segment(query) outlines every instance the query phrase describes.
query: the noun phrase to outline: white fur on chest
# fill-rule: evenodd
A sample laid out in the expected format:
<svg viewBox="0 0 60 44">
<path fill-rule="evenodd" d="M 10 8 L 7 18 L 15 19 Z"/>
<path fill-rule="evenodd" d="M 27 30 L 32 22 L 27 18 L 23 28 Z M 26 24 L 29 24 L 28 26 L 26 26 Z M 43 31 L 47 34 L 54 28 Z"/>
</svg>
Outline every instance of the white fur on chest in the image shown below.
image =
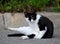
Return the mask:
<svg viewBox="0 0 60 44">
<path fill-rule="evenodd" d="M 36 18 L 37 19 L 33 22 L 29 22 L 29 26 L 35 31 L 38 31 L 39 33 L 40 30 L 38 26 L 38 22 L 41 16 L 42 15 L 37 15 Z"/>
</svg>

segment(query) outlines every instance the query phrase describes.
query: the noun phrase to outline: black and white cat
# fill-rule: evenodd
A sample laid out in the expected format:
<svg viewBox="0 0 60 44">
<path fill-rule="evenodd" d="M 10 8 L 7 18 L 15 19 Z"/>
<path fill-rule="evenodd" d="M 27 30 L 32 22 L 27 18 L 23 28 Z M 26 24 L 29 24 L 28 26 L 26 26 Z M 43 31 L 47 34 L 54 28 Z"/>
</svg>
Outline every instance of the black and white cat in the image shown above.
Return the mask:
<svg viewBox="0 0 60 44">
<path fill-rule="evenodd" d="M 39 31 L 43 33 L 41 34 L 40 32 L 39 34 L 38 37 L 39 35 L 38 39 L 40 37 L 41 38 L 52 38 L 53 34 L 54 27 L 52 21 L 46 17 L 38 14 L 35 12 L 31 13 L 33 12 L 29 13 L 30 12 L 26 13 L 25 14 L 25 18 L 27 22 L 28 22 L 30 27 L 34 29 L 35 31 L 39 32 Z"/>
<path fill-rule="evenodd" d="M 24 39 L 28 39 L 27 38 L 31 39 L 35 38 L 39 39 L 44 38 L 52 38 L 53 34 L 53 31 L 54 29 L 52 21 L 47 18 L 47 17 L 40 15 L 35 12 L 26 12 L 25 14 L 25 18 L 29 25 L 28 27 L 24 27 L 14 28 L 8 28 L 8 29 L 16 31 L 18 31 L 22 34 L 18 34 Z M 16 34 L 11 34 L 13 35 L 9 35 L 7 36 L 12 36 Z"/>
</svg>

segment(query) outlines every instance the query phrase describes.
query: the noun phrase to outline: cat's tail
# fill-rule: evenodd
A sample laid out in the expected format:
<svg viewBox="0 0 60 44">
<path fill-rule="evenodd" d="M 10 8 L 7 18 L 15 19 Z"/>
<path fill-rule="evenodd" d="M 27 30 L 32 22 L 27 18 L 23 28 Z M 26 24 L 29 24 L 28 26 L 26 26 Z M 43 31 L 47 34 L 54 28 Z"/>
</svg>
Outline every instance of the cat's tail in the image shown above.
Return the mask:
<svg viewBox="0 0 60 44">
<path fill-rule="evenodd" d="M 18 37 L 25 36 L 25 34 L 20 33 L 16 33 L 14 34 L 8 34 L 8 37 Z"/>
</svg>

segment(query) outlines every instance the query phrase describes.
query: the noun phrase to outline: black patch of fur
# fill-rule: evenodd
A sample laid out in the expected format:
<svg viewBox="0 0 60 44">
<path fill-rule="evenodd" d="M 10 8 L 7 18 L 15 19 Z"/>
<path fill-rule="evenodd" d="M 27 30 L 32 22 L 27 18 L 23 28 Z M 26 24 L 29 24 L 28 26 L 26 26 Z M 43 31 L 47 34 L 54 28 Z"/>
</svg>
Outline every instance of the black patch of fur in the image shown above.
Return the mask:
<svg viewBox="0 0 60 44">
<path fill-rule="evenodd" d="M 28 35 L 29 39 L 31 39 L 35 37 L 35 34 L 30 34 L 32 35 Z"/>
<path fill-rule="evenodd" d="M 14 34 L 8 34 L 8 37 L 18 37 L 25 36 L 25 34 L 22 34 L 18 33 L 20 34 L 16 33 Z"/>
<path fill-rule="evenodd" d="M 54 29 L 52 21 L 50 20 L 46 17 L 42 16 L 39 20 L 38 25 L 40 29 L 40 31 L 45 30 L 45 25 L 47 27 L 47 31 L 46 32 L 42 38 L 52 38 L 53 34 L 53 31 Z"/>
</svg>

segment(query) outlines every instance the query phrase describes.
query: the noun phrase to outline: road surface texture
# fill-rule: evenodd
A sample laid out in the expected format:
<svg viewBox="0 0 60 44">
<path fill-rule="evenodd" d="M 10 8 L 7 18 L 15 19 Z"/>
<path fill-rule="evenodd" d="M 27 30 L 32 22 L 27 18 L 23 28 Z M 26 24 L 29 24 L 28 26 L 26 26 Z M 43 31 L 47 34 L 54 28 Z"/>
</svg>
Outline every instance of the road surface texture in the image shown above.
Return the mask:
<svg viewBox="0 0 60 44">
<path fill-rule="evenodd" d="M 42 14 L 50 19 L 54 24 L 54 33 L 53 38 L 49 39 L 33 39 L 27 40 L 23 40 L 19 37 L 7 37 L 8 34 L 15 33 L 19 33 L 17 32 L 4 29 L 4 26 L 2 16 L 3 14 L 0 13 L 0 44 L 60 44 L 60 13 L 56 13 L 48 12 L 49 13 L 45 12 L 40 12 L 42 13 L 38 12 L 38 14 Z M 7 20 L 5 22 L 8 27 L 11 26 L 9 27 L 14 27 L 27 26 L 28 25 L 24 18 L 24 17 L 23 13 L 14 13 L 16 14 L 15 17 L 13 16 L 11 21 L 11 17 L 9 15 L 12 13 L 4 13 L 5 17 Z M 7 16 L 9 17 L 6 17 Z M 14 18 L 13 19 L 13 17 L 14 17 Z M 14 21 L 14 19 L 15 19 L 15 20 Z M 15 23 L 14 24 L 14 22 L 15 22 Z"/>
</svg>

